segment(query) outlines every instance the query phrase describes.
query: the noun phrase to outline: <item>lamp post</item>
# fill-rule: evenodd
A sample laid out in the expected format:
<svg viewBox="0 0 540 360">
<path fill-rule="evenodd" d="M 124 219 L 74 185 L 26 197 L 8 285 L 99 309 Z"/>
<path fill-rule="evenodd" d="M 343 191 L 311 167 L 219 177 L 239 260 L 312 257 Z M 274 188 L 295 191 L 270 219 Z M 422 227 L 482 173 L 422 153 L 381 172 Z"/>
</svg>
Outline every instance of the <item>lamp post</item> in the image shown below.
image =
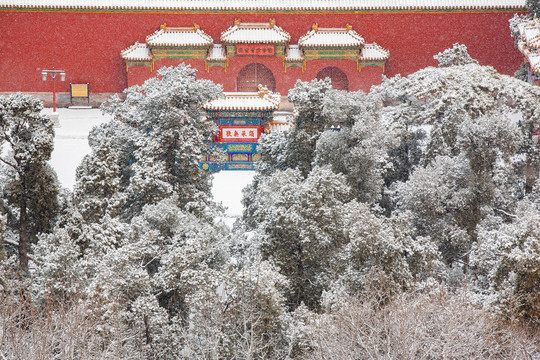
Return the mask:
<svg viewBox="0 0 540 360">
<path fill-rule="evenodd" d="M 45 82 L 47 79 L 47 75 L 51 75 L 51 77 L 53 81 L 53 113 L 56 113 L 56 90 L 55 81 L 57 76 L 60 75 L 60 79 L 61 81 L 65 81 L 65 77 L 66 75 L 65 71 L 61 70 L 56 70 L 55 71 L 54 66 L 52 70 L 44 70 L 41 72 L 42 80 Z"/>
</svg>

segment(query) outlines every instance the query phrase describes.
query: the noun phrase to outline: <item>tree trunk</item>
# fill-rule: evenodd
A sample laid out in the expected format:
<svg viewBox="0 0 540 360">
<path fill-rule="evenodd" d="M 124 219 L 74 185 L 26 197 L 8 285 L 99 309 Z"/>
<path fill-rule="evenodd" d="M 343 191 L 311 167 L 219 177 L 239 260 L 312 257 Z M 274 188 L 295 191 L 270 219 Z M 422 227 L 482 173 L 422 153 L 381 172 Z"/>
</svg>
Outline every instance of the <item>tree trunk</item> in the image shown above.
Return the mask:
<svg viewBox="0 0 540 360">
<path fill-rule="evenodd" d="M 27 244 L 28 240 L 27 221 L 27 206 L 25 196 L 25 194 L 22 194 L 23 199 L 21 202 L 20 212 L 19 227 L 19 243 L 18 247 L 19 255 L 19 261 L 20 267 L 24 272 L 28 271 L 28 259 Z"/>
</svg>

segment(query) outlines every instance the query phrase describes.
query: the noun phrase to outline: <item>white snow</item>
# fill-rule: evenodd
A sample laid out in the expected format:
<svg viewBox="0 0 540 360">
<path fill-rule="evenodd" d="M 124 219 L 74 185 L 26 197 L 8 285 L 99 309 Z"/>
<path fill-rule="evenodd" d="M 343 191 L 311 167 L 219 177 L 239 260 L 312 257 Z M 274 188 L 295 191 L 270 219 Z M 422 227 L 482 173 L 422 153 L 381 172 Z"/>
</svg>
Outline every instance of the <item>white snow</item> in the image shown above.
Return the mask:
<svg viewBox="0 0 540 360">
<path fill-rule="evenodd" d="M 213 44 L 213 39 L 207 34 L 205 32 L 195 28 L 180 28 L 166 27 L 155 32 L 154 34 L 147 36 L 146 43 L 151 46 L 204 46 Z"/>
<path fill-rule="evenodd" d="M 55 146 L 50 163 L 57 173 L 61 185 L 72 190 L 75 184 L 75 171 L 84 156 L 91 152 L 87 140 L 89 132 L 93 127 L 109 120 L 111 115 L 103 115 L 99 109 L 72 109 L 58 108 L 60 127 L 55 127 Z M 227 207 L 225 223 L 230 226 L 242 213 L 243 208 L 241 202 L 243 188 L 251 183 L 254 175 L 254 171 L 223 171 L 214 175 L 212 192 L 216 202 L 220 202 Z M 47 108 L 42 112 L 46 114 L 52 114 L 52 109 Z"/>
<path fill-rule="evenodd" d="M 72 190 L 75 183 L 75 172 L 76 168 L 86 154 L 90 153 L 90 148 L 87 141 L 89 131 L 95 126 L 107 121 L 110 117 L 103 115 L 99 109 L 72 109 L 58 108 L 60 127 L 55 127 L 55 146 L 51 157 L 50 164 L 56 170 L 61 185 Z M 52 109 L 45 109 L 44 114 L 52 114 Z"/>
<path fill-rule="evenodd" d="M 223 44 L 214 44 L 209 51 L 208 60 L 224 60 L 226 59 L 225 50 L 222 45 Z"/>
<path fill-rule="evenodd" d="M 222 33 L 221 38 L 221 42 L 238 43 L 280 43 L 287 42 L 291 39 L 289 33 L 285 31 L 277 25 L 268 23 L 242 23 L 238 25 L 234 25 Z"/>
<path fill-rule="evenodd" d="M 309 46 L 360 46 L 364 44 L 364 40 L 356 31 L 338 28 L 320 28 L 317 30 L 313 30 L 300 38 L 299 43 L 300 47 Z"/>
<path fill-rule="evenodd" d="M 212 192 L 215 201 L 227 207 L 225 221 L 230 227 L 236 219 L 242 215 L 243 207 L 241 202 L 242 196 L 242 190 L 252 182 L 255 172 L 253 171 L 222 171 L 214 175 Z"/>
<path fill-rule="evenodd" d="M 287 48 L 286 56 L 285 59 L 288 60 L 303 60 L 304 58 L 301 50 L 299 47 L 299 45 L 289 45 Z"/>
<path fill-rule="evenodd" d="M 364 48 L 362 50 L 360 58 L 363 60 L 387 60 L 389 57 L 389 52 L 377 44 L 375 43 L 371 43 L 373 44 L 366 44 Z"/>
<path fill-rule="evenodd" d="M 127 60 L 141 60 L 145 61 L 148 60 L 152 60 L 152 56 L 149 49 L 145 43 L 138 43 L 138 42 L 122 52 L 122 58 L 126 59 Z"/>
<path fill-rule="evenodd" d="M 277 110 L 279 106 L 281 98 L 279 93 L 269 93 L 261 97 L 258 93 L 240 93 L 225 93 L 226 97 L 213 100 L 204 104 L 202 108 L 209 110 Z"/>
<path fill-rule="evenodd" d="M 354 0 L 279 0 L 265 1 L 243 0 L 113 0 L 0 0 L 0 7 L 17 7 L 38 8 L 42 7 L 78 9 L 162 9 L 185 10 L 191 9 L 208 10 L 233 10 L 240 11 L 260 9 L 265 10 L 344 10 L 377 9 L 462 9 L 507 8 L 520 9 L 525 6 L 526 0 L 366 0 L 362 1 Z"/>
</svg>

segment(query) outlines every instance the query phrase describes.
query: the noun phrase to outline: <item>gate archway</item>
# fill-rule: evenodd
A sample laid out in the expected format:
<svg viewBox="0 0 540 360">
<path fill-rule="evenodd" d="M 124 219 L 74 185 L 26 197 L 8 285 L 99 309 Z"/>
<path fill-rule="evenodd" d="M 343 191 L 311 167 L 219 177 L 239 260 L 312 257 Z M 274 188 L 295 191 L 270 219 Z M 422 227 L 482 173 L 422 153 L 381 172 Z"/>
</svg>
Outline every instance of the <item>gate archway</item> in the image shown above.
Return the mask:
<svg viewBox="0 0 540 360">
<path fill-rule="evenodd" d="M 316 79 L 320 80 L 327 78 L 327 77 L 331 79 L 333 88 L 339 90 L 349 90 L 349 83 L 348 79 L 346 75 L 343 71 L 336 67 L 326 67 L 317 74 Z"/>
<path fill-rule="evenodd" d="M 267 87 L 270 91 L 275 92 L 276 90 L 275 78 L 272 72 L 269 68 L 262 64 L 258 63 L 253 63 L 244 67 L 239 73 L 236 80 L 236 91 L 241 92 L 254 92 L 258 91 L 258 85 L 260 84 Z"/>
</svg>

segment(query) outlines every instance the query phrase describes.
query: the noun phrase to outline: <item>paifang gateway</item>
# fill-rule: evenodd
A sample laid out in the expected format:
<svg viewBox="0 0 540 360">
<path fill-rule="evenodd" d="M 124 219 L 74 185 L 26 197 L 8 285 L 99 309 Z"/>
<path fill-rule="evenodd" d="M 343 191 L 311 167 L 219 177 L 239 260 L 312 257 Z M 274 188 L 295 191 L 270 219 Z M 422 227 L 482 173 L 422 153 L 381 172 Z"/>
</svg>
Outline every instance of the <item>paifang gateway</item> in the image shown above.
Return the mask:
<svg viewBox="0 0 540 360">
<path fill-rule="evenodd" d="M 427 66 L 437 66 L 433 56 L 456 43 L 466 44 L 471 56 L 484 65 L 491 65 L 499 72 L 512 75 L 519 67 L 524 57 L 514 46 L 510 33 L 508 20 L 516 13 L 525 13 L 525 0 L 264 0 L 68 0 L 0 1 L 0 94 L 18 91 L 36 94 L 44 99 L 50 98 L 51 84 L 41 80 L 40 72 L 44 69 L 60 69 L 66 72 L 66 81 L 57 83 L 60 104 L 68 98 L 69 83 L 89 85 L 93 105 L 112 94 L 152 77 L 160 67 L 187 63 L 198 70 L 198 76 L 222 84 L 225 92 L 255 92 L 259 83 L 285 97 L 298 79 L 309 81 L 316 78 L 332 77 L 334 87 L 351 91 L 360 90 L 368 91 L 371 86 L 381 82 L 382 76 L 407 75 Z"/>
</svg>

